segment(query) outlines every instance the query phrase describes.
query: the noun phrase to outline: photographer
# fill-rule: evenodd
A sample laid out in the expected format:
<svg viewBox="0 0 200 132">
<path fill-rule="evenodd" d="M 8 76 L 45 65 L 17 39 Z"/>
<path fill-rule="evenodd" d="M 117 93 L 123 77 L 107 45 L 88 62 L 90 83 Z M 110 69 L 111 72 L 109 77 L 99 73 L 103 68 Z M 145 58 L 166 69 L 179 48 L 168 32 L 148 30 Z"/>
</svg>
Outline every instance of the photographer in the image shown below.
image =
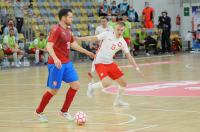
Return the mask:
<svg viewBox="0 0 200 132">
<path fill-rule="evenodd" d="M 159 20 L 158 28 L 162 29 L 162 35 L 161 39 L 162 47 L 162 53 L 169 52 L 171 52 L 170 36 L 171 30 L 171 18 L 167 15 L 167 11 L 163 11 L 161 14 L 163 15 L 161 17 L 160 15 L 158 22 Z"/>
</svg>

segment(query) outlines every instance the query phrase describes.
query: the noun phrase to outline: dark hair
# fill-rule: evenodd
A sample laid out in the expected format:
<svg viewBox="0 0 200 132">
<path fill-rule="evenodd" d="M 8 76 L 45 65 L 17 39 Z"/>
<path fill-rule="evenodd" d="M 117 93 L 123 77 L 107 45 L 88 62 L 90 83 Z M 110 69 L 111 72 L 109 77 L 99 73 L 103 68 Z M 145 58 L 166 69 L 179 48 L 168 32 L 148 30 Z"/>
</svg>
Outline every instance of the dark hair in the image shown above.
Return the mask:
<svg viewBox="0 0 200 132">
<path fill-rule="evenodd" d="M 40 33 L 40 36 L 44 36 L 44 33 Z"/>
<path fill-rule="evenodd" d="M 10 31 L 14 31 L 14 28 L 10 28 L 9 31 L 10 33 Z"/>
<path fill-rule="evenodd" d="M 99 19 L 106 19 L 108 22 L 108 18 L 105 16 L 103 16 Z"/>
<path fill-rule="evenodd" d="M 11 17 L 9 20 L 8 18 L 8 22 L 13 21 L 14 21 Z"/>
<path fill-rule="evenodd" d="M 69 12 L 73 13 L 72 12 L 72 10 L 70 9 L 63 8 L 61 9 L 60 10 L 58 14 L 59 19 L 60 21 L 62 17 L 68 15 Z"/>
<path fill-rule="evenodd" d="M 117 22 L 117 26 L 118 25 L 125 27 L 125 23 L 123 22 Z"/>
</svg>

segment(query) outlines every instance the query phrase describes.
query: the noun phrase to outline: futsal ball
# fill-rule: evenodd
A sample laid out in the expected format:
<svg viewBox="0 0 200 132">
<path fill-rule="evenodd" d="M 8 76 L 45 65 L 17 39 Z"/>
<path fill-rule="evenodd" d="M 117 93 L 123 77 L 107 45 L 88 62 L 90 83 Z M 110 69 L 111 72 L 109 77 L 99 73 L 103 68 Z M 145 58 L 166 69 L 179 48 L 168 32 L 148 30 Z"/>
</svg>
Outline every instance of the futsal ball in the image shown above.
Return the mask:
<svg viewBox="0 0 200 132">
<path fill-rule="evenodd" d="M 81 126 L 85 124 L 86 122 L 86 114 L 83 112 L 76 112 L 74 116 L 74 119 L 75 123 L 78 123 L 76 124 Z"/>
</svg>

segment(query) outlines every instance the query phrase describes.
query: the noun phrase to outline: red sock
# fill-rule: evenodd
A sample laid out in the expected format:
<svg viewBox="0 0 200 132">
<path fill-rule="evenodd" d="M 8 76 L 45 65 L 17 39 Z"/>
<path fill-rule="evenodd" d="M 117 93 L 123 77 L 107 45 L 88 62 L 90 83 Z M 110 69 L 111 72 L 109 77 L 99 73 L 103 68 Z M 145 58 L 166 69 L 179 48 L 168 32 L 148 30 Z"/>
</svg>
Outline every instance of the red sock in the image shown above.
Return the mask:
<svg viewBox="0 0 200 132">
<path fill-rule="evenodd" d="M 48 90 L 43 96 L 42 100 L 41 100 L 40 104 L 36 110 L 37 113 L 42 113 L 44 110 L 46 106 L 49 102 L 50 100 L 53 96 Z"/>
<path fill-rule="evenodd" d="M 75 90 L 71 88 L 70 87 L 66 95 L 65 101 L 62 107 L 61 112 L 68 112 L 69 106 L 70 108 L 71 102 L 72 102 L 75 95 L 77 91 L 78 90 Z"/>
</svg>

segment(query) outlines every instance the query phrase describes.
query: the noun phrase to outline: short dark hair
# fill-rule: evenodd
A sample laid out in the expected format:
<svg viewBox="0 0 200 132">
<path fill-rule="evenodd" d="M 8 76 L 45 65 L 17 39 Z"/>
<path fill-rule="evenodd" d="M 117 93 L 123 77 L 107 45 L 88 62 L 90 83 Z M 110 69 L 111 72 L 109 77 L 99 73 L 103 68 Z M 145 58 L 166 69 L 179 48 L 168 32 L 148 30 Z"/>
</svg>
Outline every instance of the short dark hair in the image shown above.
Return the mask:
<svg viewBox="0 0 200 132">
<path fill-rule="evenodd" d="M 44 33 L 40 33 L 40 36 L 44 36 Z"/>
<path fill-rule="evenodd" d="M 117 26 L 118 25 L 125 27 L 125 23 L 123 22 L 117 22 Z"/>
<path fill-rule="evenodd" d="M 108 18 L 105 16 L 103 16 L 99 19 L 106 19 L 108 22 Z"/>
<path fill-rule="evenodd" d="M 60 9 L 60 10 L 58 14 L 59 19 L 60 21 L 62 17 L 68 15 L 69 12 L 73 13 L 72 12 L 72 10 L 71 9 L 64 8 Z"/>
<path fill-rule="evenodd" d="M 9 31 L 10 33 L 10 31 L 14 31 L 14 28 L 10 28 Z"/>
</svg>

